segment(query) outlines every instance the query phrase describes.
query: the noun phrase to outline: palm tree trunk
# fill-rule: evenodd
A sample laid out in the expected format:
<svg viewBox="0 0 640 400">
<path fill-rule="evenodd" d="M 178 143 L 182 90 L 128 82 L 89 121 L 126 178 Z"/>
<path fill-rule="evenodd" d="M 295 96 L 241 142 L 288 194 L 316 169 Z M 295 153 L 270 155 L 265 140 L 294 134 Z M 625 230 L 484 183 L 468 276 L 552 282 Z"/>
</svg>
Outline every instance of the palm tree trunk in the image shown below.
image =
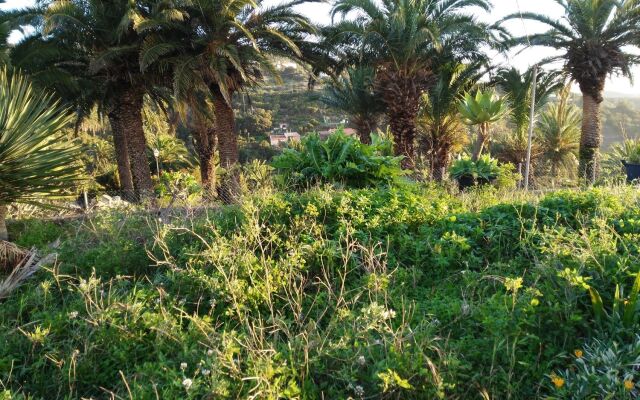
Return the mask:
<svg viewBox="0 0 640 400">
<path fill-rule="evenodd" d="M 6 222 L 6 217 L 8 212 L 8 208 L 7 205 L 0 204 L 0 240 L 7 241 L 9 240 L 8 232 Z"/>
<path fill-rule="evenodd" d="M 588 93 L 583 92 L 583 111 L 582 130 L 579 154 L 579 177 L 593 184 L 597 176 L 599 159 L 599 152 L 602 141 L 601 130 L 600 108 L 602 100 L 602 95 L 596 97 Z"/>
<path fill-rule="evenodd" d="M 473 161 L 477 161 L 481 155 L 486 145 L 488 137 L 488 123 L 483 123 L 479 125 L 477 139 L 475 143 L 472 158 Z"/>
<path fill-rule="evenodd" d="M 422 91 L 420 85 L 416 82 L 417 78 L 413 76 L 408 76 L 405 74 L 391 70 L 380 73 L 378 77 L 380 87 L 381 87 L 387 112 L 390 128 L 394 138 L 394 153 L 399 156 L 404 156 L 402 163 L 403 168 L 408 169 L 412 169 L 415 161 L 415 141 L 417 129 L 417 116 L 419 108 L 419 101 Z"/>
<path fill-rule="evenodd" d="M 146 152 L 147 146 L 143 128 L 142 113 L 144 92 L 136 88 L 130 88 L 121 95 L 118 99 L 118 103 L 115 110 L 116 116 L 120 121 L 123 131 L 126 132 L 126 139 L 132 175 L 132 178 L 136 193 L 136 200 L 140 200 L 151 197 L 153 193 L 153 185 L 151 177 L 151 171 Z"/>
<path fill-rule="evenodd" d="M 126 136 L 119 119 L 115 113 L 111 112 L 108 115 L 109 120 L 113 137 L 116 160 L 120 184 L 120 189 L 122 190 L 123 198 L 127 200 L 133 200 L 134 189 L 129 158 Z"/>
<path fill-rule="evenodd" d="M 235 130 L 235 118 L 233 109 L 227 102 L 219 90 L 215 89 L 213 92 L 213 98 L 215 121 L 215 130 L 218 141 L 218 149 L 220 157 L 220 164 L 226 171 L 225 178 L 218 189 L 218 196 L 226 203 L 231 203 L 235 202 L 239 193 L 239 180 L 237 168 L 239 157 L 237 138 Z"/>
<path fill-rule="evenodd" d="M 375 123 L 365 118 L 358 117 L 353 119 L 353 125 L 354 123 L 359 138 L 362 144 L 371 144 L 372 141 L 371 134 L 375 129 Z"/>
<path fill-rule="evenodd" d="M 451 159 L 451 150 L 449 145 L 445 145 L 437 149 L 434 149 L 435 153 L 432 158 L 432 178 L 438 181 L 442 181 L 446 176 L 446 171 L 448 170 Z"/>
<path fill-rule="evenodd" d="M 199 115 L 194 115 L 195 122 L 194 131 L 196 138 L 195 146 L 199 157 L 199 165 L 201 177 L 201 181 L 206 193 L 211 194 L 215 191 L 216 185 L 216 174 L 215 170 L 214 157 L 216 145 L 216 137 L 214 127 L 208 125 L 204 118 Z"/>
</svg>

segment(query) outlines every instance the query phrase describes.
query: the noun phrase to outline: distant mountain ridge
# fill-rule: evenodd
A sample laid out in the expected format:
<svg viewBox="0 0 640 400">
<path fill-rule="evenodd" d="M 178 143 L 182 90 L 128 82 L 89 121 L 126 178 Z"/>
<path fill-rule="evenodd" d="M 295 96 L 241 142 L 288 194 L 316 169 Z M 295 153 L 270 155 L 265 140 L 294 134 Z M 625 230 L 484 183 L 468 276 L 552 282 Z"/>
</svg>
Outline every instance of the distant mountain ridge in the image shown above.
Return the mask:
<svg viewBox="0 0 640 400">
<path fill-rule="evenodd" d="M 619 92 L 609 91 L 605 91 L 603 96 L 607 99 L 634 99 L 639 98 L 640 100 L 640 93 L 634 94 L 623 93 Z"/>
</svg>

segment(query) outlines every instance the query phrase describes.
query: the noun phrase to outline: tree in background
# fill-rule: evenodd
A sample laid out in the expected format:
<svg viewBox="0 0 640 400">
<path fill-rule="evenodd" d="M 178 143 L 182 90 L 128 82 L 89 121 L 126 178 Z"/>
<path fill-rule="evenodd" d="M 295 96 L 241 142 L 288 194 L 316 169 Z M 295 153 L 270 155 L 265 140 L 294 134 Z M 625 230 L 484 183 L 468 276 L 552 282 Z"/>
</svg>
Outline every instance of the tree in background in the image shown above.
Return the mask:
<svg viewBox="0 0 640 400">
<path fill-rule="evenodd" d="M 0 115 L 0 240 L 9 240 L 5 221 L 8 206 L 15 203 L 42 204 L 43 196 L 52 197 L 68 194 L 67 190 L 77 186 L 81 178 L 81 165 L 76 162 L 79 156 L 79 148 L 70 143 L 62 129 L 72 121 L 70 114 L 49 96 L 36 91 L 26 79 L 19 74 L 8 72 L 6 66 L 0 72 L 0 107 L 3 111 Z"/>
<path fill-rule="evenodd" d="M 504 68 L 499 70 L 494 78 L 494 82 L 502 94 L 504 94 L 506 103 L 509 108 L 509 121 L 511 126 L 494 148 L 496 156 L 502 160 L 516 165 L 526 162 L 528 143 L 528 131 L 530 123 L 530 116 L 532 103 L 533 67 L 522 73 L 516 68 Z M 535 105 L 536 117 L 542 111 L 552 96 L 565 86 L 560 72 L 554 71 L 549 72 L 539 71 L 537 76 Z M 541 149 L 538 142 L 535 138 L 532 144 L 532 163 L 541 155 Z"/>
<path fill-rule="evenodd" d="M 394 139 L 395 153 L 405 157 L 403 164 L 407 168 L 413 165 L 418 114 L 421 95 L 434 83 L 434 62 L 443 48 L 452 49 L 448 55 L 458 61 L 483 59 L 487 56 L 480 49 L 483 44 L 491 44 L 492 38 L 490 29 L 465 12 L 473 6 L 488 11 L 492 7 L 488 0 L 388 0 L 380 2 L 369 0 L 337 0 L 332 11 L 333 16 L 342 16 L 342 21 L 325 30 L 325 39 L 330 45 L 351 49 L 343 52 L 358 58 L 356 62 L 374 67 L 376 72 L 376 84 L 385 103 L 387 116 Z M 356 18 L 345 18 L 352 13 Z"/>
<path fill-rule="evenodd" d="M 262 136 L 267 135 L 273 124 L 273 116 L 271 111 L 261 108 L 255 107 L 248 112 L 242 111 L 241 115 L 237 120 L 237 128 L 239 132 L 246 132 L 247 135 L 258 136 Z"/>
<path fill-rule="evenodd" d="M 381 114 L 384 110 L 384 105 L 378 93 L 374 92 L 374 86 L 375 72 L 373 68 L 361 66 L 349 68 L 344 75 L 337 79 L 328 81 L 327 87 L 324 94 L 320 97 L 320 101 L 327 105 L 348 115 L 351 122 L 355 127 L 361 142 L 365 144 L 371 144 L 371 133 L 375 131 Z"/>
<path fill-rule="evenodd" d="M 571 103 L 570 86 L 566 86 L 560 93 L 559 99 L 556 103 L 550 104 L 541 116 L 540 120 L 537 126 L 538 137 L 543 157 L 550 163 L 552 180 L 554 184 L 558 177 L 562 168 L 570 172 L 578 163 L 577 157 L 580 143 L 580 125 L 582 117 L 579 109 Z"/>
<path fill-rule="evenodd" d="M 221 166 L 230 173 L 235 167 L 239 158 L 235 116 L 232 104 L 233 94 L 263 82 L 265 72 L 277 77 L 278 71 L 273 62 L 273 56 L 302 59 L 304 55 L 299 46 L 314 29 L 310 21 L 292 8 L 298 2 L 286 3 L 271 7 L 263 6 L 261 1 L 204 0 L 206 1 L 174 3 L 163 2 L 154 10 L 153 17 L 141 23 L 139 32 L 150 32 L 140 57 L 142 71 L 156 65 L 160 68 L 171 68 L 173 72 L 173 86 L 176 98 L 191 105 L 193 110 L 201 114 L 201 132 L 197 135 L 203 149 L 200 152 L 204 186 L 211 188 L 214 146 L 217 140 Z M 231 172 L 231 180 L 219 188 L 219 195 L 226 201 L 233 199 L 236 183 Z M 207 121 L 212 121 L 214 129 L 206 129 Z"/>
<path fill-rule="evenodd" d="M 476 63 L 468 65 L 457 63 L 448 63 L 439 68 L 436 82 L 423 96 L 418 116 L 420 151 L 427 159 L 430 165 L 432 176 L 440 181 L 443 177 L 442 171 L 448 169 L 452 154 L 461 150 L 468 137 L 458 111 L 458 103 L 465 93 L 475 85 L 483 74 L 483 70 L 480 63 Z"/>
<path fill-rule="evenodd" d="M 487 148 L 490 141 L 490 124 L 499 121 L 507 115 L 509 110 L 504 99 L 497 97 L 492 91 L 482 91 L 478 89 L 474 97 L 470 93 L 466 93 L 463 99 L 458 103 L 458 109 L 463 119 L 464 123 L 471 126 L 478 126 L 478 132 L 472 156 L 472 161 L 477 161 L 485 148 Z"/>
<path fill-rule="evenodd" d="M 534 46 L 544 46 L 563 51 L 562 55 L 548 59 L 547 61 L 564 60 L 565 69 L 578 84 L 583 96 L 583 113 L 579 160 L 579 176 L 592 182 L 596 178 L 600 147 L 602 142 L 601 121 L 601 107 L 606 78 L 613 73 L 621 73 L 631 78 L 631 66 L 639 62 L 640 58 L 629 50 L 640 46 L 640 2 L 636 0 L 556 0 L 564 10 L 564 18 L 552 19 L 539 13 L 519 13 L 506 17 L 506 20 L 523 18 L 543 23 L 551 28 L 546 32 L 516 39 L 511 44 L 530 44 Z"/>
</svg>

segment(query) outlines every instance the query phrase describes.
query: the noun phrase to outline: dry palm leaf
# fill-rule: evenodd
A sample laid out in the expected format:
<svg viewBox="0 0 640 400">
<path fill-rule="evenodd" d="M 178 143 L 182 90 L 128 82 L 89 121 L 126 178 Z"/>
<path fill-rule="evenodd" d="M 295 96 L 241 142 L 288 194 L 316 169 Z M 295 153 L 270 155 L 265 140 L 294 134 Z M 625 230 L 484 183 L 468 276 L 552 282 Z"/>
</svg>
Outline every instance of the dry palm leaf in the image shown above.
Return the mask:
<svg viewBox="0 0 640 400">
<path fill-rule="evenodd" d="M 34 247 L 29 251 L 24 250 L 13 244 L 5 241 L 0 241 L 0 270 L 7 269 L 11 271 L 7 277 L 0 282 L 0 300 L 6 298 L 28 278 L 32 275 L 44 265 L 54 260 L 57 254 L 50 254 L 41 259 Z"/>
</svg>

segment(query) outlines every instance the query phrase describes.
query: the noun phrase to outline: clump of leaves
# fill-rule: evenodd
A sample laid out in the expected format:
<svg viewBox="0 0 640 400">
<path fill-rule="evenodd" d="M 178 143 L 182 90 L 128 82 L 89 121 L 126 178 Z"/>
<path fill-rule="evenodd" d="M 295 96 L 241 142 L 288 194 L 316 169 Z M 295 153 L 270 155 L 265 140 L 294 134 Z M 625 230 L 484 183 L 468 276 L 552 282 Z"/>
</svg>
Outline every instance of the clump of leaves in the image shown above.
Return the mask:
<svg viewBox="0 0 640 400">
<path fill-rule="evenodd" d="M 451 167 L 450 172 L 450 176 L 454 179 L 458 180 L 466 178 L 471 179 L 478 184 L 488 183 L 498 178 L 501 172 L 501 167 L 498 165 L 498 161 L 487 155 L 483 155 L 476 161 L 474 161 L 468 157 L 461 158 L 455 161 Z"/>
<path fill-rule="evenodd" d="M 274 160 L 273 165 L 284 178 L 287 183 L 297 187 L 302 187 L 319 183 L 338 183 L 348 187 L 357 188 L 393 184 L 403 173 L 400 164 L 402 157 L 392 157 L 392 146 L 389 141 L 374 137 L 371 145 L 364 144 L 352 137 L 346 136 L 342 130 L 339 130 L 323 141 L 318 134 L 307 135 L 296 148 L 285 149 L 283 153 Z"/>
<path fill-rule="evenodd" d="M 583 349 L 578 349 L 574 351 L 575 360 L 571 368 L 556 374 L 551 374 L 549 378 L 552 385 L 555 399 L 584 399 L 588 398 L 617 399 L 629 399 L 636 398 L 640 393 L 638 389 L 638 381 L 640 366 L 640 336 L 636 336 L 634 340 L 629 343 L 618 343 L 614 341 L 594 339 L 591 343 L 586 344 Z"/>
<path fill-rule="evenodd" d="M 614 159 L 628 163 L 633 164 L 640 164 L 640 139 L 628 139 L 623 142 L 613 145 L 611 151 L 611 155 Z"/>
</svg>

